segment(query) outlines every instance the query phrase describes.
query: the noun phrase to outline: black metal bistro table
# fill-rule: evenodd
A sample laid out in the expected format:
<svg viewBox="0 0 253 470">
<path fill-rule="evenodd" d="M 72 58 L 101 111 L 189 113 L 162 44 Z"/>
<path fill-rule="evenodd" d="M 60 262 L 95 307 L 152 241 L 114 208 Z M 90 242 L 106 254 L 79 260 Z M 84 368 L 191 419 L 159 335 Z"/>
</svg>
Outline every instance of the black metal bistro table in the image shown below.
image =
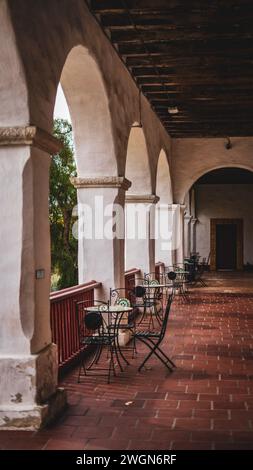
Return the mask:
<svg viewBox="0 0 253 470">
<path fill-rule="evenodd" d="M 88 312 L 99 312 L 101 315 L 106 314 L 108 315 L 108 322 L 107 327 L 109 334 L 111 334 L 114 339 L 115 343 L 115 353 L 116 359 L 121 371 L 124 371 L 121 363 L 120 358 L 129 366 L 129 363 L 123 352 L 119 342 L 119 332 L 124 329 L 124 325 L 128 325 L 128 315 L 133 309 L 133 307 L 126 306 L 124 305 L 116 304 L 114 305 L 110 305 L 106 308 L 98 309 L 100 307 L 96 306 L 87 307 Z"/>
</svg>

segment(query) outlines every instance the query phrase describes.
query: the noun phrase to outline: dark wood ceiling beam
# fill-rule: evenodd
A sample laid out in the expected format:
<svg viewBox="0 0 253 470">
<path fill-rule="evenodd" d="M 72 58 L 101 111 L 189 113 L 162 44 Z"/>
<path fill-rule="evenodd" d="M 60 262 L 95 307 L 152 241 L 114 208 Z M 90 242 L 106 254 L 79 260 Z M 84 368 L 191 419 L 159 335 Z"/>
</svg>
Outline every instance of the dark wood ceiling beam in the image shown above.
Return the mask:
<svg viewBox="0 0 253 470">
<path fill-rule="evenodd" d="M 222 127 L 223 129 L 238 128 L 238 121 L 228 121 L 227 123 L 223 122 L 207 121 L 202 122 L 196 121 L 198 122 L 192 121 L 194 122 L 185 122 L 169 123 L 167 122 L 165 123 L 166 127 L 174 129 L 193 129 L 197 128 L 204 129 L 208 127 Z M 253 130 L 253 126 L 251 126 L 247 123 L 246 122 L 242 123 L 244 128 L 248 128 Z"/>
<path fill-rule="evenodd" d="M 206 42 L 202 40 L 194 41 L 170 41 L 156 42 L 148 44 L 144 44 L 140 42 L 119 45 L 118 49 L 121 55 L 126 56 L 145 56 L 148 49 L 148 54 L 153 55 L 164 55 L 177 56 L 182 55 L 182 49 L 186 57 L 195 56 L 219 56 L 223 55 L 227 57 L 235 57 L 238 55 L 241 57 L 247 57 L 252 60 L 252 50 L 253 42 L 252 38 L 241 40 L 243 39 L 238 40 L 215 40 Z"/>
<path fill-rule="evenodd" d="M 182 51 L 179 55 L 163 54 L 154 54 L 152 57 L 152 63 L 149 55 L 138 55 L 126 58 L 126 65 L 130 67 L 138 67 L 143 68 L 143 66 L 154 66 L 166 67 L 170 66 L 172 68 L 180 66 L 186 67 L 190 72 L 192 67 L 195 68 L 199 67 L 203 72 L 206 67 L 213 67 L 215 71 L 223 70 L 228 71 L 235 68 L 235 62 L 237 69 L 248 66 L 252 67 L 253 63 L 252 50 L 249 58 L 242 55 L 234 54 L 234 56 L 228 57 L 227 55 L 222 57 L 216 54 L 207 56 L 192 56 L 182 55 Z"/>
<path fill-rule="evenodd" d="M 242 110 L 247 109 L 251 106 L 253 106 L 253 96 L 251 96 L 247 99 L 246 97 L 243 103 L 241 98 L 240 100 L 236 97 L 230 96 L 229 102 L 226 98 L 202 98 L 194 97 L 196 98 L 182 95 L 177 96 L 179 97 L 167 97 L 156 99 L 149 97 L 148 98 L 152 105 L 158 109 L 161 107 L 177 106 L 179 108 L 181 107 L 187 109 L 190 105 L 194 108 L 199 112 L 203 108 L 209 110 L 209 108 L 213 107 L 218 109 L 222 108 L 227 109 L 232 108 L 235 112 L 241 108 Z"/>
<path fill-rule="evenodd" d="M 157 28 L 160 30 L 169 28 L 173 29 L 176 27 L 183 29 L 183 28 L 200 26 L 200 28 L 206 28 L 215 30 L 216 24 L 219 30 L 223 24 L 224 29 L 232 25 L 239 25 L 238 28 L 243 24 L 246 30 L 248 29 L 253 15 L 252 9 L 238 11 L 236 15 L 233 11 L 229 8 L 221 14 L 210 16 L 207 11 L 205 12 L 193 12 L 189 1 L 189 9 L 187 14 L 186 8 L 187 4 L 185 3 L 181 11 L 165 10 L 154 9 L 146 12 L 134 10 L 129 10 L 131 17 L 131 19 L 126 10 L 122 9 L 120 12 L 114 13 L 109 11 L 105 13 L 97 10 L 93 13 L 98 14 L 102 25 L 111 29 L 132 29 L 133 21 L 139 31 Z"/>
<path fill-rule="evenodd" d="M 183 0 L 130 0 L 126 0 L 124 4 L 121 0 L 90 0 L 89 2 L 91 7 L 94 12 L 102 12 L 100 11 L 109 12 L 113 11 L 117 12 L 126 10 L 122 5 L 126 5 L 132 11 L 138 11 L 142 13 L 149 12 L 159 11 L 165 12 L 169 10 L 176 11 L 180 14 L 186 13 L 188 11 L 202 11 L 206 16 L 207 6 L 203 0 L 192 0 L 188 3 Z M 226 0 L 213 0 L 208 5 L 208 11 L 214 13 L 219 13 L 226 10 L 230 12 L 237 13 L 252 5 L 251 0 L 240 0 L 240 3 L 236 2 L 229 2 Z"/>
<path fill-rule="evenodd" d="M 109 35 L 111 42 L 115 45 L 118 52 L 170 135 L 174 137 L 197 137 L 242 136 L 253 135 L 252 125 L 253 121 L 253 11 L 252 0 L 214 0 L 207 2 L 200 0 L 118 0 L 88 0 L 89 5 L 99 22 Z M 178 107 L 179 113 L 175 115 L 168 114 L 168 107 L 174 105 Z"/>
<path fill-rule="evenodd" d="M 221 61 L 218 57 L 216 62 L 207 63 L 206 59 L 203 64 L 198 64 L 194 58 L 192 60 L 192 65 L 190 68 L 187 58 L 184 63 L 181 58 L 181 63 L 175 63 L 174 59 L 174 65 L 169 67 L 167 66 L 156 64 L 156 66 L 147 64 L 131 68 L 133 74 L 137 77 L 156 76 L 157 72 L 161 76 L 169 78 L 172 76 L 176 76 L 179 78 L 187 80 L 188 77 L 200 77 L 205 80 L 206 79 L 227 79 L 235 77 L 243 79 L 248 77 L 252 79 L 253 73 L 253 61 L 248 60 L 245 62 L 235 63 L 232 61 Z M 187 72 L 185 69 L 186 65 L 188 67 Z"/>
<path fill-rule="evenodd" d="M 168 112 L 166 107 L 163 112 L 157 110 L 157 114 L 161 120 L 165 119 L 165 120 L 169 119 L 173 122 L 177 120 L 176 116 L 181 116 L 182 118 L 186 118 L 192 121 L 197 120 L 205 120 L 216 121 L 216 119 L 220 119 L 229 120 L 237 119 L 239 121 L 249 122 L 251 126 L 253 122 L 253 111 L 249 110 L 245 111 L 245 110 L 238 111 L 231 109 L 223 110 L 225 109 L 217 109 L 201 111 L 201 112 L 195 109 L 182 110 L 180 109 L 178 115 L 172 115 Z"/>
<path fill-rule="evenodd" d="M 199 84 L 195 85 L 177 84 L 179 85 L 165 84 L 153 84 L 142 86 L 142 90 L 144 93 L 155 94 L 159 95 L 160 94 L 167 92 L 168 94 L 172 93 L 193 94 L 198 94 L 201 96 L 205 96 L 211 93 L 216 96 L 222 94 L 235 94 L 241 96 L 250 95 L 253 91 L 253 79 L 247 88 L 244 83 L 240 85 L 235 83 L 234 83 L 229 86 L 215 85 L 214 84 L 208 85 L 201 85 Z"/>
<path fill-rule="evenodd" d="M 170 126 L 166 124 L 163 124 L 166 130 L 170 133 L 181 132 L 179 133 L 191 134 L 195 132 L 215 132 L 223 136 L 230 136 L 240 134 L 249 135 L 253 135 L 253 131 L 252 127 L 246 126 L 239 127 L 238 124 L 224 127 L 222 123 L 217 126 L 213 123 L 208 126 L 203 126 L 200 124 L 194 127 L 189 125 L 183 127 L 179 126 Z"/>
<path fill-rule="evenodd" d="M 173 105 L 184 102 L 184 103 L 193 102 L 195 103 L 195 106 L 199 106 L 199 103 L 210 104 L 208 103 L 214 104 L 213 103 L 225 105 L 231 103 L 232 106 L 235 102 L 243 104 L 244 101 L 247 105 L 248 101 L 253 102 L 253 94 L 251 90 L 251 94 L 247 97 L 248 96 L 236 96 L 236 98 L 232 95 L 228 93 L 215 96 L 214 94 L 210 95 L 206 94 L 184 94 L 180 93 L 158 94 L 144 94 L 153 105 L 154 101 L 156 104 L 163 103 L 173 104 Z"/>
<path fill-rule="evenodd" d="M 215 30 L 207 31 L 202 27 L 196 27 L 196 29 L 188 30 L 184 28 L 179 29 L 177 28 L 162 30 L 151 30 L 146 31 L 144 29 L 141 33 L 141 39 L 148 45 L 156 44 L 158 40 L 160 42 L 173 41 L 175 42 L 184 40 L 193 41 L 205 40 L 209 41 L 238 40 L 238 34 L 240 34 L 240 38 L 245 40 L 253 38 L 252 23 L 246 26 L 241 24 L 239 28 L 235 25 L 230 28 L 224 28 L 223 24 L 216 26 Z M 119 45 L 129 44 L 129 45 L 138 43 L 140 39 L 140 36 L 135 29 L 127 30 L 124 29 L 120 30 L 113 29 L 111 33 L 112 42 L 116 43 Z"/>
<path fill-rule="evenodd" d="M 182 138 L 180 139 L 189 138 L 220 138 L 225 136 L 226 134 L 215 131 L 211 132 L 212 131 L 203 132 L 199 131 L 199 132 L 195 131 L 187 134 L 186 132 L 171 132 L 167 129 L 168 134 L 173 138 L 177 139 Z M 249 132 L 240 131 L 235 133 L 230 134 L 230 137 L 240 137 L 244 138 L 251 137 L 253 136 L 253 134 Z"/>
<path fill-rule="evenodd" d="M 185 126 L 191 127 L 189 124 L 189 120 L 192 124 L 192 126 L 198 125 L 202 125 L 203 123 L 203 126 L 211 124 L 214 125 L 219 122 L 223 122 L 223 127 L 231 126 L 232 124 L 237 125 L 239 121 L 241 123 L 245 126 L 247 126 L 253 129 L 253 125 L 247 120 L 243 119 L 239 119 L 239 117 L 235 115 L 232 116 L 228 116 L 227 119 L 223 119 L 222 120 L 220 116 L 217 116 L 217 119 L 211 118 L 213 117 L 206 116 L 206 118 L 200 119 L 200 116 L 196 117 L 196 121 L 191 115 L 190 117 L 185 124 L 183 120 L 181 121 L 177 121 L 166 119 L 164 119 L 164 123 L 166 120 L 166 125 L 177 126 L 182 126 L 187 125 Z M 186 120 L 188 118 L 185 118 L 185 122 Z"/>
<path fill-rule="evenodd" d="M 176 75 L 174 74 L 170 76 L 162 76 L 157 74 L 153 76 L 143 76 L 136 78 L 137 82 L 142 88 L 144 91 L 146 87 L 153 87 L 154 89 L 157 87 L 162 87 L 161 82 L 166 87 L 170 88 L 175 87 L 206 87 L 218 87 L 220 83 L 221 87 L 228 87 L 233 86 L 241 89 L 248 88 L 252 87 L 253 79 L 252 75 L 247 77 L 236 77 L 236 76 L 224 78 L 215 77 L 207 75 L 208 77 L 191 75 L 185 76 Z"/>
</svg>

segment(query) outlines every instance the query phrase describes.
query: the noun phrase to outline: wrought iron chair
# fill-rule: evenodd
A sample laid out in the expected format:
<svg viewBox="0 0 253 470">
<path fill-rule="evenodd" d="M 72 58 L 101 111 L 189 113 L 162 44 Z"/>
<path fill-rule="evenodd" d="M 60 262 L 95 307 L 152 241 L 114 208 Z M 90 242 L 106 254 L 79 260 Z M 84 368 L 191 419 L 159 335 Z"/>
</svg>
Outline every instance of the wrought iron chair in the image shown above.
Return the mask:
<svg viewBox="0 0 253 470">
<path fill-rule="evenodd" d="M 205 262 L 201 262 L 203 263 L 198 264 L 195 272 L 195 276 L 193 285 L 195 286 L 198 284 L 203 287 L 207 287 L 207 285 L 203 278 L 204 273 L 207 269 L 207 263 Z"/>
<path fill-rule="evenodd" d="M 137 353 L 136 346 L 135 338 L 134 336 L 136 328 L 136 318 L 138 313 L 138 309 L 136 303 L 136 298 L 134 289 L 122 288 L 113 288 L 115 289 L 110 288 L 110 304 L 116 305 L 120 305 L 133 308 L 132 312 L 124 315 L 124 321 L 117 323 L 117 334 L 121 330 L 129 331 L 133 339 L 132 347 L 121 347 L 121 349 L 128 350 L 132 350 L 132 358 Z M 124 360 L 128 365 L 129 363 L 124 355 L 123 357 Z"/>
<path fill-rule="evenodd" d="M 133 289 L 134 294 L 136 298 L 136 307 L 142 310 L 142 314 L 136 323 L 139 326 L 147 326 L 147 328 L 151 328 L 151 324 L 154 328 L 154 322 L 155 318 L 159 323 L 161 321 L 158 310 L 158 302 L 160 298 L 160 288 L 155 288 L 156 284 L 160 284 L 156 279 L 149 281 L 150 280 L 145 278 L 143 279 L 138 279 L 137 281 L 142 283 L 140 285 L 136 285 Z"/>
<path fill-rule="evenodd" d="M 107 373 L 97 374 L 107 376 L 108 383 L 110 384 L 111 374 L 116 375 L 115 370 L 114 358 L 115 346 L 115 331 L 109 327 L 111 319 L 108 309 L 110 303 L 97 300 L 93 302 L 91 307 L 91 301 L 81 301 L 76 303 L 76 320 L 78 328 L 79 341 L 79 345 L 81 353 L 81 357 L 78 375 L 78 384 L 80 382 L 82 371 L 86 377 L 90 371 L 93 375 L 100 371 L 107 371 Z M 106 345 L 108 349 L 108 358 L 107 356 L 108 367 L 98 367 L 97 365 L 102 354 L 103 349 Z"/>
<path fill-rule="evenodd" d="M 174 363 L 164 352 L 160 347 L 165 335 L 166 330 L 171 306 L 173 298 L 173 294 L 171 294 L 168 299 L 162 324 L 159 331 L 150 330 L 152 331 L 143 330 L 145 331 L 137 331 L 135 335 L 137 340 L 141 341 L 144 344 L 150 349 L 150 351 L 144 360 L 139 367 L 138 370 L 141 371 L 145 364 L 153 354 L 171 371 L 177 366 Z"/>
<path fill-rule="evenodd" d="M 149 282 L 152 281 L 157 280 L 160 284 L 164 283 L 165 279 L 165 274 L 163 273 L 149 272 L 151 273 L 144 273 L 144 279 L 148 280 Z"/>
<path fill-rule="evenodd" d="M 183 299 L 183 300 L 189 302 L 188 293 L 186 289 L 186 284 L 189 283 L 188 277 L 183 268 L 179 267 L 175 267 L 174 271 L 170 271 L 167 275 L 169 280 L 172 281 L 172 290 L 174 295 L 176 294 L 180 295 Z"/>
</svg>

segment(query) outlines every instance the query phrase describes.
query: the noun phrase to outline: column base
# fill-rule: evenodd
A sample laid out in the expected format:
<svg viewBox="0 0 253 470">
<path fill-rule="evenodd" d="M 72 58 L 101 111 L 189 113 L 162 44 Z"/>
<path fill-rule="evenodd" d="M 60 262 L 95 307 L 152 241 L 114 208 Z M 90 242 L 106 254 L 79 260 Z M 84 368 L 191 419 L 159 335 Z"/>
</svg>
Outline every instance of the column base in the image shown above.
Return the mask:
<svg viewBox="0 0 253 470">
<path fill-rule="evenodd" d="M 0 390 L 0 429 L 36 430 L 42 427 L 57 416 L 66 406 L 66 395 L 63 389 L 57 388 L 58 365 L 57 358 L 57 346 L 54 344 L 50 344 L 37 354 L 9 356 L 0 356 L 0 375 L 1 379 Z"/>
<path fill-rule="evenodd" d="M 58 388 L 56 392 L 49 398 L 47 402 L 42 405 L 29 406 L 17 404 L 4 407 L 0 410 L 0 430 L 19 430 L 36 431 L 47 425 L 58 417 L 67 407 L 67 402 L 66 391 L 62 388 Z"/>
<path fill-rule="evenodd" d="M 131 337 L 131 332 L 128 330 L 122 330 L 124 331 L 120 331 L 119 336 L 119 345 L 122 346 L 126 346 L 129 342 L 130 341 L 132 336 Z"/>
</svg>

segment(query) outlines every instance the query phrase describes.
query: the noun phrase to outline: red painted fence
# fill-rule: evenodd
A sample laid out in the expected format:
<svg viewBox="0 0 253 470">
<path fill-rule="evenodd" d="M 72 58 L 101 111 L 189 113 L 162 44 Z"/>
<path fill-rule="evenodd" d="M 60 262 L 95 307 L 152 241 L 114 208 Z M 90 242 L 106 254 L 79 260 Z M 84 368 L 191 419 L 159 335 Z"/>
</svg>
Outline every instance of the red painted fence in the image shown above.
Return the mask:
<svg viewBox="0 0 253 470">
<path fill-rule="evenodd" d="M 88 283 L 53 292 L 50 295 L 50 316 L 52 335 L 52 340 L 58 347 L 58 362 L 60 372 L 65 367 L 69 366 L 76 359 L 77 359 L 81 351 L 79 346 L 78 329 L 75 310 L 76 306 L 76 302 L 83 301 L 89 301 L 91 306 L 94 302 L 94 289 L 101 286 L 101 283 L 94 281 Z M 125 272 L 125 285 L 126 289 L 131 288 L 135 285 L 135 275 L 139 273 L 139 269 L 133 269 Z"/>
<path fill-rule="evenodd" d="M 135 284 L 135 279 L 136 275 L 140 273 L 140 270 L 135 268 L 130 270 L 129 270 L 125 272 L 125 289 L 132 289 Z"/>
<path fill-rule="evenodd" d="M 92 280 L 90 283 L 83 284 L 51 293 L 50 296 L 50 315 L 52 335 L 52 341 L 58 345 L 58 358 L 59 370 L 70 364 L 80 353 L 78 334 L 78 326 L 76 320 L 75 308 L 76 302 L 87 300 L 92 306 L 94 299 L 94 289 L 102 284 Z"/>
<path fill-rule="evenodd" d="M 155 274 L 156 280 L 160 281 L 161 279 L 160 275 L 163 273 L 164 273 L 164 263 L 162 262 L 158 262 L 157 264 L 156 262 L 155 269 Z"/>
</svg>

